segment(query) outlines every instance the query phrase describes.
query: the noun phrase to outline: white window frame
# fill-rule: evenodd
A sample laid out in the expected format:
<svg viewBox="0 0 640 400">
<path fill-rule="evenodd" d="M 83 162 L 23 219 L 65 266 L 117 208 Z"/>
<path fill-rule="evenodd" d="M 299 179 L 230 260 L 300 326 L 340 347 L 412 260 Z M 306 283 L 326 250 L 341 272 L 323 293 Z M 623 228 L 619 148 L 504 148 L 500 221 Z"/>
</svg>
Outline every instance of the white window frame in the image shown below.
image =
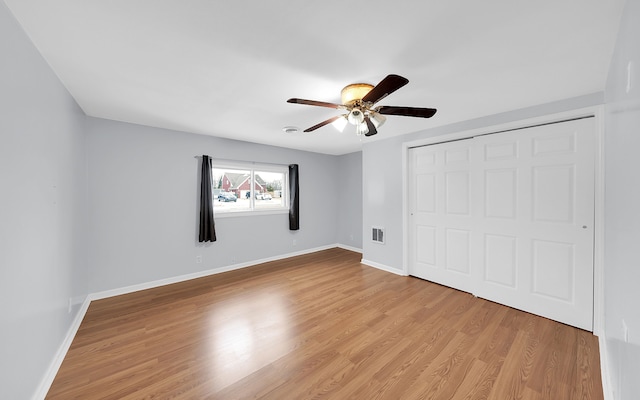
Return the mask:
<svg viewBox="0 0 640 400">
<path fill-rule="evenodd" d="M 241 161 L 212 159 L 212 174 L 214 169 L 233 169 L 246 170 L 250 171 L 250 179 L 253 182 L 256 171 L 261 172 L 269 172 L 282 173 L 284 178 L 283 181 L 283 191 L 284 203 L 281 207 L 266 209 L 255 209 L 255 196 L 250 196 L 250 210 L 245 209 L 237 210 L 222 210 L 216 207 L 217 200 L 214 196 L 214 214 L 216 218 L 242 217 L 264 215 L 289 214 L 289 176 L 288 165 L 274 164 L 266 164 L 253 162 Z"/>
</svg>

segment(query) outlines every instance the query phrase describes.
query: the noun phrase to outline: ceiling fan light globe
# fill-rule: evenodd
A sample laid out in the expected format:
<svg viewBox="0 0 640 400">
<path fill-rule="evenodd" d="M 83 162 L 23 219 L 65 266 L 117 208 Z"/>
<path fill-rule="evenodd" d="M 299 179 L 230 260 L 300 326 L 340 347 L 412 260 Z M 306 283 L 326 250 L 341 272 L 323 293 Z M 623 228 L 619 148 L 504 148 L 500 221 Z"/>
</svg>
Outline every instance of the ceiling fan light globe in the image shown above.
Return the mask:
<svg viewBox="0 0 640 400">
<path fill-rule="evenodd" d="M 371 112 L 370 114 L 371 120 L 373 124 L 376 128 L 378 128 L 383 125 L 386 121 L 387 118 L 383 115 L 375 112 Z"/>
<path fill-rule="evenodd" d="M 341 117 L 335 120 L 332 124 L 339 132 L 343 132 L 345 130 L 344 129 L 348 123 L 347 117 L 345 116 L 341 116 Z"/>
<path fill-rule="evenodd" d="M 360 109 L 356 108 L 355 108 L 349 113 L 348 118 L 349 123 L 350 123 L 357 126 L 358 125 L 362 124 L 364 120 L 364 114 Z"/>
<path fill-rule="evenodd" d="M 364 135 L 368 133 L 369 131 L 367 124 L 363 123 L 361 123 L 356 125 L 356 131 L 357 135 Z"/>
</svg>

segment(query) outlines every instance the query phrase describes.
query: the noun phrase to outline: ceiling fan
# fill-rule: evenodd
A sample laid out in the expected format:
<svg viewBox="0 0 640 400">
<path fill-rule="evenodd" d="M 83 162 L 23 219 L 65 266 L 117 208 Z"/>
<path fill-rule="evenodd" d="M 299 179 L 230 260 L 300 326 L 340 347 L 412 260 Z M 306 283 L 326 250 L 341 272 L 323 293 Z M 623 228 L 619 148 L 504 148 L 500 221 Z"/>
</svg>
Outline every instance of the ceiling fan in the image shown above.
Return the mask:
<svg viewBox="0 0 640 400">
<path fill-rule="evenodd" d="M 295 98 L 291 98 L 286 102 L 332 108 L 346 111 L 346 114 L 335 116 L 304 130 L 304 132 L 310 132 L 329 124 L 339 124 L 338 129 L 342 130 L 347 123 L 355 124 L 357 135 L 371 136 L 377 134 L 377 128 L 386 121 L 385 115 L 394 115 L 427 118 L 433 117 L 437 110 L 432 108 L 425 108 L 390 106 L 373 106 L 378 102 L 410 82 L 406 78 L 392 74 L 386 77 L 376 86 L 364 83 L 351 84 L 342 89 L 341 96 L 342 104 L 337 104 L 326 102 Z"/>
</svg>

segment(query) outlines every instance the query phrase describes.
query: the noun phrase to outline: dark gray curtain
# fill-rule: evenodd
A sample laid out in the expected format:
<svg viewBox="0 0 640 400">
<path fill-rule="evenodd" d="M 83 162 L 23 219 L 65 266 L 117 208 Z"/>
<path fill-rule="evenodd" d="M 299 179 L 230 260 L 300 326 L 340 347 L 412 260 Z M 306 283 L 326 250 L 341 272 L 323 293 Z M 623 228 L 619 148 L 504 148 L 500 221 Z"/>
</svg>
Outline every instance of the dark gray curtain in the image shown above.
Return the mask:
<svg viewBox="0 0 640 400">
<path fill-rule="evenodd" d="M 212 180 L 212 162 L 210 157 L 204 154 L 202 157 L 201 177 L 200 200 L 200 211 L 199 234 L 199 242 L 215 242 L 216 238 L 213 207 Z"/>
<path fill-rule="evenodd" d="M 299 183 L 298 164 L 290 164 L 289 167 L 289 191 L 290 199 L 289 220 L 289 224 L 290 230 L 299 230 Z"/>
</svg>

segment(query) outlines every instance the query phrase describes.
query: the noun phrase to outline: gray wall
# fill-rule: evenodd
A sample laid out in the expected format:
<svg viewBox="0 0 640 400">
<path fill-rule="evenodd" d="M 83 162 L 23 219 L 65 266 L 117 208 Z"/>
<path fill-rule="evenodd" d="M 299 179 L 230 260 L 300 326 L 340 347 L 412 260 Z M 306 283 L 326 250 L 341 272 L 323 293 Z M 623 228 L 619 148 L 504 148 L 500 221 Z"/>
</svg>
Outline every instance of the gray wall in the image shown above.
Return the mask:
<svg viewBox="0 0 640 400">
<path fill-rule="evenodd" d="M 637 308 L 640 303 L 640 246 L 640 180 L 638 176 L 640 161 L 638 154 L 640 147 L 640 29 L 640 1 L 628 0 L 624 11 L 615 52 L 611 62 L 605 97 L 607 103 L 605 145 L 605 327 L 606 345 L 604 349 L 610 375 L 612 388 L 617 400 L 638 399 L 640 391 L 640 312 Z M 631 60 L 631 89 L 627 91 L 628 64 Z M 628 341 L 624 340 L 623 321 L 628 326 Z"/>
<path fill-rule="evenodd" d="M 90 245 L 89 292 L 97 292 L 279 256 L 337 243 L 337 216 L 339 212 L 339 198 L 331 194 L 339 178 L 338 168 L 344 158 L 199 135 L 92 118 L 88 118 L 89 194 L 90 223 L 89 228 Z M 288 214 L 244 217 L 218 218 L 216 222 L 217 241 L 212 244 L 197 244 L 198 184 L 199 161 L 194 156 L 204 154 L 226 159 L 284 164 L 299 163 L 300 177 L 300 231 L 288 230 Z M 341 228 L 351 232 L 362 229 L 357 218 L 344 223 Z M 356 197 L 360 194 L 347 188 L 345 196 Z M 194 263 L 197 255 L 203 256 L 202 264 Z M 350 179 L 356 181 L 360 179 L 356 170 Z M 346 157 L 343 162 L 351 166 L 351 157 Z"/>
<path fill-rule="evenodd" d="M 362 249 L 362 152 L 356 152 L 338 157 L 337 174 L 333 183 L 330 187 L 326 188 L 324 195 L 328 197 L 336 197 L 339 203 L 337 217 L 337 241 L 341 244 L 356 249 Z"/>
<path fill-rule="evenodd" d="M 0 265 L 0 399 L 27 399 L 35 392 L 67 333 L 79 306 L 68 312 L 69 298 L 82 299 L 87 292 L 86 255 L 86 170 L 84 125 L 85 116 L 28 39 L 4 3 L 0 3 Z"/>
<path fill-rule="evenodd" d="M 363 259 L 387 269 L 401 272 L 403 268 L 403 217 L 402 213 L 403 197 L 402 147 L 403 143 L 441 135 L 466 131 L 575 109 L 602 104 L 604 96 L 602 92 L 533 107 L 490 116 L 432 129 L 421 132 L 369 143 L 363 145 L 363 225 L 364 236 L 363 247 Z M 381 245 L 368 240 L 371 226 L 383 226 L 386 231 L 385 244 Z M 384 128 L 391 129 L 390 125 Z"/>
</svg>

